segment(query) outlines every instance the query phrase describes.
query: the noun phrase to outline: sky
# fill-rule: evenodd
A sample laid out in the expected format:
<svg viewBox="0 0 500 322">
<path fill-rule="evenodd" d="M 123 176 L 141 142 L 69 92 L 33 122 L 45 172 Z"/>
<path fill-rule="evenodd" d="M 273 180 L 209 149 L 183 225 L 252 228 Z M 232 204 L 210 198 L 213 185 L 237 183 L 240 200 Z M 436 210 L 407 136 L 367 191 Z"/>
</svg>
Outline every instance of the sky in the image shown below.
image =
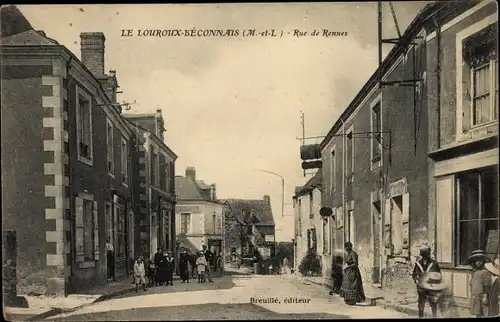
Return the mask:
<svg viewBox="0 0 500 322">
<path fill-rule="evenodd" d="M 216 184 L 218 198 L 262 199 L 264 195 L 270 195 L 276 226 L 276 241 L 290 241 L 293 237 L 293 215 L 292 198 L 296 186 L 302 186 L 311 176 L 304 177 L 301 167 L 299 138 L 302 134 L 300 112 L 304 113 L 306 136 L 325 136 L 342 112 L 377 68 L 377 6 L 375 2 L 323 3 L 209 4 L 74 5 L 22 5 L 18 7 L 36 30 L 41 30 L 80 57 L 80 32 L 100 32 L 106 34 L 105 71 L 115 70 L 122 94 L 118 95 L 120 102 L 136 102 L 127 113 L 151 113 L 160 108 L 166 124 L 165 142 L 179 157 L 176 162 L 176 175 L 183 175 L 187 165 L 196 167 L 197 179 Z M 275 29 L 277 33 L 284 32 L 284 37 L 141 37 L 137 35 L 138 29 L 212 29 Z M 404 30 L 427 2 L 393 2 L 400 29 Z M 327 37 L 293 37 L 294 28 L 312 33 L 314 29 L 347 32 L 347 36 Z M 383 37 L 389 38 L 397 36 L 388 3 L 383 3 Z M 281 212 L 281 178 L 256 169 L 275 172 L 285 180 L 285 217 Z M 134 37 L 122 37 L 122 29 L 134 29 Z M 392 45 L 383 45 L 384 57 Z M 321 139 L 311 139 L 305 143 L 319 143 Z"/>
</svg>

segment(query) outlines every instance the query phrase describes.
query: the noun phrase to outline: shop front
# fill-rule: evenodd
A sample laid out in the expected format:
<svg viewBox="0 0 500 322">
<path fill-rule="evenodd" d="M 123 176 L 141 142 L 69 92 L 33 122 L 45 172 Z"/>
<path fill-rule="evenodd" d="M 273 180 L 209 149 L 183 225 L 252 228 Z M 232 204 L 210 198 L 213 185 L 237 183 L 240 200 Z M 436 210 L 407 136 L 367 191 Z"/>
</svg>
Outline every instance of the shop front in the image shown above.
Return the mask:
<svg viewBox="0 0 500 322">
<path fill-rule="evenodd" d="M 493 261 L 498 256 L 499 250 L 498 173 L 498 149 L 496 148 L 436 162 L 434 168 L 435 192 L 435 208 L 436 230 L 435 242 L 436 258 L 442 268 L 443 276 L 451 287 L 452 293 L 459 305 L 466 306 L 470 297 L 470 288 L 471 268 L 468 262 L 468 258 L 474 250 L 483 249 Z"/>
</svg>

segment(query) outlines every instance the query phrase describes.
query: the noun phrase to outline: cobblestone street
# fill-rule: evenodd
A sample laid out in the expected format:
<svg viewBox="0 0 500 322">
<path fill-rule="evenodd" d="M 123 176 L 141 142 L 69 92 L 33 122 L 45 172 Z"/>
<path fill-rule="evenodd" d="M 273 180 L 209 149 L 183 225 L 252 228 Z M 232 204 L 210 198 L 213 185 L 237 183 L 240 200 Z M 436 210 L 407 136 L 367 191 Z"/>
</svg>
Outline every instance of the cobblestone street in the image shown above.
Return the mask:
<svg viewBox="0 0 500 322">
<path fill-rule="evenodd" d="M 222 278 L 217 278 L 214 283 L 200 284 L 196 283 L 182 284 L 178 282 L 172 287 L 163 286 L 150 288 L 145 292 L 141 291 L 110 300 L 94 304 L 77 311 L 50 318 L 50 320 L 72 321 L 79 320 L 140 320 L 144 319 L 153 320 L 238 319 L 327 319 L 350 318 L 404 318 L 409 316 L 405 314 L 377 307 L 360 305 L 353 307 L 346 306 L 340 298 L 333 296 L 328 296 L 323 288 L 313 285 L 306 285 L 294 279 L 286 279 L 280 276 L 226 276 Z"/>
</svg>

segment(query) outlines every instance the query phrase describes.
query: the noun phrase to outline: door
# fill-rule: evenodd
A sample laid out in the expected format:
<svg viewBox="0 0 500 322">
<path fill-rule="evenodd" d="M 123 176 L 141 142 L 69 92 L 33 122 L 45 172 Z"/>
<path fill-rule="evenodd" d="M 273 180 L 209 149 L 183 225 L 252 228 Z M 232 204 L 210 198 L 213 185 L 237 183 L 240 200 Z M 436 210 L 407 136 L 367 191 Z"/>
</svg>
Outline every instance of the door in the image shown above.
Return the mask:
<svg viewBox="0 0 500 322">
<path fill-rule="evenodd" d="M 381 228 L 382 223 L 380 202 L 373 203 L 372 218 L 372 230 L 373 234 L 372 238 L 373 246 L 373 259 L 372 282 L 373 284 L 377 284 L 381 283 L 381 247 L 382 239 Z"/>
</svg>

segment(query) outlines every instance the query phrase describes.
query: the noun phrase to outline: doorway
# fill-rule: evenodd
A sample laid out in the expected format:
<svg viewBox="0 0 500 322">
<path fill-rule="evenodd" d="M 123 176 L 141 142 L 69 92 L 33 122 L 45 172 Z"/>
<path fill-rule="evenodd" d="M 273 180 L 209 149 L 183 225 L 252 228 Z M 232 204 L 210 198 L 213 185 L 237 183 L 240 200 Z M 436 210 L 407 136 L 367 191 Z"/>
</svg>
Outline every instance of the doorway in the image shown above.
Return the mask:
<svg viewBox="0 0 500 322">
<path fill-rule="evenodd" d="M 372 229 L 373 237 L 372 235 L 373 249 L 373 256 L 372 279 L 372 284 L 381 284 L 381 255 L 382 257 L 381 250 L 382 237 L 381 228 L 382 223 L 381 202 L 377 201 L 373 202 L 372 213 Z"/>
</svg>

